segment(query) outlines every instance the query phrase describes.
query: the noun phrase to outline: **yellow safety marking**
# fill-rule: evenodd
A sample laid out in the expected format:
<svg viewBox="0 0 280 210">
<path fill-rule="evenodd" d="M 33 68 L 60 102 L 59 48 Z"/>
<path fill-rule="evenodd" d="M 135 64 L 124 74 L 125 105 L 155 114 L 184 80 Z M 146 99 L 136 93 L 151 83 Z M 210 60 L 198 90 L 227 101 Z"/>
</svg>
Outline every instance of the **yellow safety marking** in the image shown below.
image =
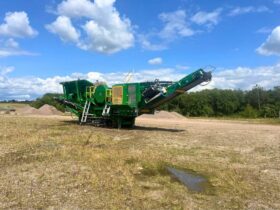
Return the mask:
<svg viewBox="0 0 280 210">
<path fill-rule="evenodd" d="M 112 103 L 116 105 L 121 105 L 123 102 L 123 86 L 115 86 L 113 87 L 112 88 Z"/>
</svg>

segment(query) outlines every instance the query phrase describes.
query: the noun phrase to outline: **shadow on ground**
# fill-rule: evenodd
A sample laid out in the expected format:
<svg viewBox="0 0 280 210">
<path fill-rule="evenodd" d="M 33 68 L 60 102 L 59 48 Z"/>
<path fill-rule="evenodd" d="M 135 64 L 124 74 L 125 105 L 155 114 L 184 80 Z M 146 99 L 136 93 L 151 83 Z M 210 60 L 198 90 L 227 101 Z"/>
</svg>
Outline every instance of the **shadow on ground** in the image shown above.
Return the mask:
<svg viewBox="0 0 280 210">
<path fill-rule="evenodd" d="M 153 127 L 139 126 L 135 126 L 135 127 L 131 129 L 130 127 L 130 129 L 126 128 L 122 128 L 122 130 L 131 130 L 148 131 L 155 131 L 172 132 L 182 132 L 186 130 L 180 129 L 163 128 L 157 127 Z M 79 125 L 79 123 L 77 121 L 73 120 L 65 120 L 61 122 L 64 123 L 60 126 L 71 125 Z M 82 125 L 85 126 L 94 126 L 92 125 L 88 124 L 86 125 Z M 100 127 L 102 127 L 101 125 Z M 114 129 L 113 127 L 112 129 Z"/>
<path fill-rule="evenodd" d="M 136 126 L 132 129 L 136 130 L 151 131 L 159 131 L 174 132 L 182 132 L 186 130 L 180 129 L 175 129 L 167 128 L 153 127 L 137 126 Z"/>
</svg>

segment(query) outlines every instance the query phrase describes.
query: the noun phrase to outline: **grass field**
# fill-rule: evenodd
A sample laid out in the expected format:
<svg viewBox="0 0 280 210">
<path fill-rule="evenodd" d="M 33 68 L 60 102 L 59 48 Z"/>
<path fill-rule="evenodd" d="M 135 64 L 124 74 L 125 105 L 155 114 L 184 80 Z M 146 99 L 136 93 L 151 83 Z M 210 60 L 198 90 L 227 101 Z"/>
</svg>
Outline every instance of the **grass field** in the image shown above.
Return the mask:
<svg viewBox="0 0 280 210">
<path fill-rule="evenodd" d="M 0 112 L 3 111 L 12 110 L 22 108 L 27 106 L 27 104 L 21 103 L 1 103 L 0 101 Z"/>
<path fill-rule="evenodd" d="M 28 105 L 25 103 L 1 103 L 0 101 L 0 108 L 7 108 L 5 107 L 12 108 L 20 108 L 25 107 Z"/>
<path fill-rule="evenodd" d="M 224 116 L 226 117 L 207 117 L 209 118 L 203 117 L 192 117 L 189 119 L 196 119 L 203 120 L 207 119 L 212 120 L 226 121 L 235 122 L 245 123 L 256 124 L 279 124 L 280 126 L 280 118 L 255 118 L 257 119 L 251 118 L 236 117 L 226 116 L 228 117 Z"/>
<path fill-rule="evenodd" d="M 184 121 L 138 120 L 136 130 L 118 130 L 85 126 L 79 126 L 66 117 L 25 117 L 4 115 L 0 117 L 0 209 L 144 209 L 280 209 L 280 125 L 251 124 L 247 122 L 192 119 Z M 167 165 L 192 170 L 207 177 L 211 183 L 209 189 L 202 193 L 195 193 L 190 191 L 184 186 L 170 177 L 163 168 Z"/>
</svg>

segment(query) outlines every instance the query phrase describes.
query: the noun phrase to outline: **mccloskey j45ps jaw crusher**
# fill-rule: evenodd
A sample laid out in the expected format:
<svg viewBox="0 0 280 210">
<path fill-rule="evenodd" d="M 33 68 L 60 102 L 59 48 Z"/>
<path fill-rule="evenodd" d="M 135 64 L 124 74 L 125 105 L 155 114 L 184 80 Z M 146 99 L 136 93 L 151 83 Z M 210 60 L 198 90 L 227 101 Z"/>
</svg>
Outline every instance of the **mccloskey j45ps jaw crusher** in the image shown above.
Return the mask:
<svg viewBox="0 0 280 210">
<path fill-rule="evenodd" d="M 204 82 L 210 81 L 212 77 L 211 72 L 205 72 L 202 68 L 196 71 L 176 82 L 171 82 L 155 80 L 154 82 L 128 83 L 112 85 L 112 88 L 108 87 L 105 83 L 95 82 L 97 83 L 92 83 L 86 80 L 79 80 L 61 83 L 63 86 L 64 96 L 60 98 L 56 98 L 57 101 L 65 105 L 67 110 L 76 115 L 79 119 L 80 124 L 89 123 L 100 126 L 110 126 L 119 128 L 124 127 L 133 127 L 135 123 L 135 118 L 143 114 L 154 114 L 155 109 L 161 105 L 184 93 L 194 87 Z"/>
</svg>

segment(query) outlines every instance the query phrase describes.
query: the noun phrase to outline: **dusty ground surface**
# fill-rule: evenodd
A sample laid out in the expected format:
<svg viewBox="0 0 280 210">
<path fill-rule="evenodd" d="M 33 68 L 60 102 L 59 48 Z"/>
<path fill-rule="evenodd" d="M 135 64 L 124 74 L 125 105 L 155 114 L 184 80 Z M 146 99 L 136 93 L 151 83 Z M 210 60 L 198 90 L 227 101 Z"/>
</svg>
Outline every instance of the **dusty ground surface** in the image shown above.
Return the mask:
<svg viewBox="0 0 280 210">
<path fill-rule="evenodd" d="M 137 120 L 137 127 L 133 130 L 118 130 L 88 126 L 79 126 L 68 117 L 47 117 L 17 116 L 1 115 L 0 123 L 0 209 L 175 209 L 280 209 L 280 125 L 253 124 L 241 121 L 230 121 L 182 119 L 158 119 L 144 118 Z M 203 193 L 194 193 L 167 175 L 164 169 L 165 165 L 170 165 L 195 171 L 207 177 L 211 183 L 211 189 Z"/>
<path fill-rule="evenodd" d="M 21 103 L 0 103 L 0 115 L 6 114 L 17 115 L 43 115 L 48 116 L 57 115 L 61 115 L 65 114 L 59 111 L 54 107 L 47 104 L 44 105 L 38 109 L 32 107 L 27 104 Z M 8 110 L 13 110 L 12 112 Z"/>
</svg>

